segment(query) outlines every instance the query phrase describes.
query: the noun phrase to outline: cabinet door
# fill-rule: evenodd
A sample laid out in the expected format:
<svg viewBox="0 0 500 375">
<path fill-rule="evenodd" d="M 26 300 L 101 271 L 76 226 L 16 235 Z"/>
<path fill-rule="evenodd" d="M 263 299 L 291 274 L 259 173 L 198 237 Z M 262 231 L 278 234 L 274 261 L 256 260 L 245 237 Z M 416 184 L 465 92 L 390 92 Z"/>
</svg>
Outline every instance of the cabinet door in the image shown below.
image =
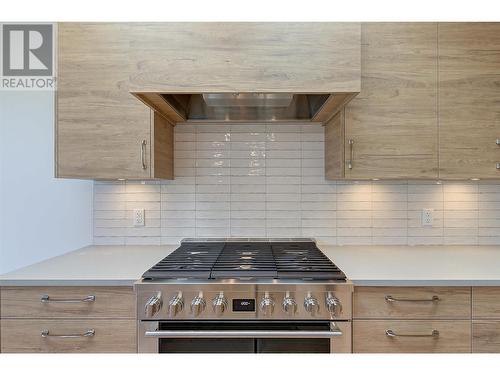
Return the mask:
<svg viewBox="0 0 500 375">
<path fill-rule="evenodd" d="M 438 174 L 437 133 L 437 23 L 363 23 L 362 28 L 361 45 L 361 64 L 362 68 L 361 93 L 348 104 L 345 111 L 345 122 L 346 178 L 436 178 Z"/>
<path fill-rule="evenodd" d="M 470 320 L 354 320 L 353 325 L 353 353 L 466 353 L 471 352 L 471 325 Z"/>
<path fill-rule="evenodd" d="M 480 320 L 472 322 L 472 353 L 500 353 L 500 321 L 495 321 Z"/>
<path fill-rule="evenodd" d="M 220 22 L 204 23 L 157 23 L 132 23 L 131 44 L 131 83 L 134 90 L 140 92 L 284 92 L 288 91 L 305 93 L 360 92 L 360 24 L 336 22 L 330 23 L 233 23 Z"/>
<path fill-rule="evenodd" d="M 58 28 L 58 79 L 56 137 L 56 177 L 63 177 L 105 179 L 126 178 L 152 178 L 150 164 L 151 140 L 150 109 L 129 93 L 129 24 L 95 23 L 59 23 Z"/>
<path fill-rule="evenodd" d="M 500 23 L 439 23 L 439 84 L 440 178 L 500 178 L 500 171 L 496 167 L 496 163 L 500 162 L 500 148 L 496 142 L 500 137 Z"/>
</svg>

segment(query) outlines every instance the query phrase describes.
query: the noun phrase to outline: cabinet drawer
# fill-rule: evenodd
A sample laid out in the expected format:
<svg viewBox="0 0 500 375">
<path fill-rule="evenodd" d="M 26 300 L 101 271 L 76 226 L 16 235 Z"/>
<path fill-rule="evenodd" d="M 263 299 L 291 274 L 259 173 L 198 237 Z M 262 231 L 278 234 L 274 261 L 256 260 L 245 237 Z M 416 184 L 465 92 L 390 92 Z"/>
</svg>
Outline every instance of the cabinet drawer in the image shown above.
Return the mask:
<svg viewBox="0 0 500 375">
<path fill-rule="evenodd" d="M 132 288 L 122 287 L 3 287 L 2 291 L 1 310 L 3 318 L 126 318 L 135 319 L 135 295 Z"/>
<path fill-rule="evenodd" d="M 472 312 L 473 318 L 484 319 L 500 319 L 500 287 L 472 287 L 472 301 L 473 305 Z"/>
<path fill-rule="evenodd" d="M 60 353 L 64 352 L 79 353 L 131 353 L 136 352 L 136 320 L 101 320 L 83 319 L 49 320 L 3 319 L 1 329 L 1 352 L 23 352 L 34 353 L 39 352 L 48 353 L 53 352 Z M 90 330 L 94 330 L 94 334 L 86 337 L 55 337 L 51 335 L 81 335 Z M 44 331 L 49 333 L 47 337 L 41 336 Z"/>
<path fill-rule="evenodd" d="M 395 320 L 359 320 L 353 322 L 353 352 L 358 353 L 462 353 L 471 352 L 471 326 L 470 321 L 428 320 L 413 320 L 409 321 Z M 389 329 L 396 336 L 392 337 L 387 334 Z M 437 336 L 432 336 L 433 329 L 438 332 Z M 412 335 L 414 336 L 398 336 L 400 335 Z M 414 335 L 426 335 L 418 337 Z"/>
<path fill-rule="evenodd" d="M 430 319 L 437 318 L 444 319 L 448 318 L 453 319 L 466 319 L 470 318 L 471 308 L 471 295 L 470 288 L 455 287 L 451 288 L 447 287 L 358 287 L 354 289 L 353 306 L 353 318 L 374 318 L 385 319 L 389 318 L 398 319 L 402 318 L 425 319 Z"/>
<path fill-rule="evenodd" d="M 500 321 L 473 321 L 472 326 L 472 351 L 475 353 L 500 353 Z"/>
</svg>

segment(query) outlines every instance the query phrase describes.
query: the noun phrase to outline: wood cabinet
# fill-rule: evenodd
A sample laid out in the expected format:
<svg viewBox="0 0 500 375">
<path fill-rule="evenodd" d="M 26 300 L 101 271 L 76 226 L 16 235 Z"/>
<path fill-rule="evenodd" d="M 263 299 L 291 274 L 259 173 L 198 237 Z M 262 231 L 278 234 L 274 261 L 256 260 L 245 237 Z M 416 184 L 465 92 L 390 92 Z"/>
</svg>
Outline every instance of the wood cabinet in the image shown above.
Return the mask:
<svg viewBox="0 0 500 375">
<path fill-rule="evenodd" d="M 467 353 L 471 351 L 471 325 L 469 320 L 354 320 L 353 325 L 353 353 Z"/>
<path fill-rule="evenodd" d="M 440 179 L 500 178 L 500 92 L 498 88 L 500 84 L 500 23 L 363 23 L 361 27 L 361 92 L 345 108 L 343 147 L 339 147 L 336 140 L 325 136 L 327 178 L 367 179 L 374 178 L 401 179 Z"/>
<path fill-rule="evenodd" d="M 136 352 L 136 320 L 107 319 L 103 320 L 93 319 L 48 320 L 38 319 L 34 320 L 18 319 L 4 319 L 2 326 L 2 352 L 7 353 L 127 353 Z M 59 336 L 76 336 L 74 337 L 57 337 Z"/>
<path fill-rule="evenodd" d="M 303 93 L 360 92 L 360 23 L 263 23 L 133 23 L 134 31 L 131 38 L 131 91 L 184 93 L 201 92 L 298 92 Z"/>
<path fill-rule="evenodd" d="M 387 353 L 430 353 L 447 352 L 458 353 L 471 351 L 471 287 L 394 287 L 355 287 L 353 298 L 353 352 L 358 353 L 380 352 Z"/>
<path fill-rule="evenodd" d="M 500 178 L 500 168 L 496 167 L 500 160 L 500 145 L 496 143 L 500 138 L 500 23 L 440 23 L 438 35 L 439 41 L 439 127 L 440 177 L 461 179 L 468 178 Z"/>
<path fill-rule="evenodd" d="M 86 317 L 95 318 L 113 318 L 117 317 L 135 319 L 135 294 L 131 288 L 113 287 L 63 287 L 2 287 L 2 293 L 1 308 L 2 318 L 82 318 Z M 59 302 L 66 300 L 82 300 L 82 302 Z"/>
<path fill-rule="evenodd" d="M 472 314 L 473 318 L 472 329 L 472 349 L 474 353 L 500 353 L 500 287 L 472 287 Z"/>
<path fill-rule="evenodd" d="M 349 179 L 388 178 L 438 178 L 437 67 L 437 23 L 363 23 L 361 34 L 361 92 L 345 107 L 345 153 L 344 176 Z M 325 149 L 338 148 L 338 145 L 326 139 Z M 342 171 L 332 174 L 327 172 L 327 178 L 335 178 Z"/>
<path fill-rule="evenodd" d="M 495 320 L 491 321 L 485 320 L 474 320 L 472 324 L 472 353 L 500 353 L 500 320 Z"/>
<path fill-rule="evenodd" d="M 58 81 L 55 136 L 56 140 L 56 176 L 72 178 L 114 179 L 121 178 L 127 179 L 172 178 L 173 158 L 166 159 L 157 155 L 173 154 L 170 124 L 157 124 L 158 118 L 153 117 L 150 110 L 129 92 L 129 64 L 130 24 L 122 23 L 59 23 L 58 28 Z"/>
<path fill-rule="evenodd" d="M 438 319 L 471 319 L 471 290 L 467 287 L 361 287 L 355 289 L 353 300 L 353 317 L 361 319 Z"/>
<path fill-rule="evenodd" d="M 496 319 L 500 320 L 500 287 L 472 287 L 472 315 L 473 319 Z"/>
<path fill-rule="evenodd" d="M 88 352 L 137 352 L 137 332 L 135 294 L 132 288 L 124 287 L 61 287 L 2 287 L 0 332 L 1 352 L 69 352 L 73 353 Z"/>
</svg>

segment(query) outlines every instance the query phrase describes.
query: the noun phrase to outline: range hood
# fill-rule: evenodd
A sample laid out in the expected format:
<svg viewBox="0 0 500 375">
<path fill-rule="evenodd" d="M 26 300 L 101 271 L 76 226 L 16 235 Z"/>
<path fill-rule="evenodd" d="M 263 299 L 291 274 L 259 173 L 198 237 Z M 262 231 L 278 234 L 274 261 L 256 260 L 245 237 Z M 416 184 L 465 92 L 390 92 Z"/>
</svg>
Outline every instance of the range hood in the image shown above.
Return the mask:
<svg viewBox="0 0 500 375">
<path fill-rule="evenodd" d="M 213 122 L 217 123 L 226 122 L 289 122 L 300 121 L 323 122 L 327 121 L 346 105 L 357 93 L 264 93 L 260 92 L 246 93 L 189 93 L 133 92 L 132 94 L 154 110 L 174 124 L 181 122 Z"/>
</svg>

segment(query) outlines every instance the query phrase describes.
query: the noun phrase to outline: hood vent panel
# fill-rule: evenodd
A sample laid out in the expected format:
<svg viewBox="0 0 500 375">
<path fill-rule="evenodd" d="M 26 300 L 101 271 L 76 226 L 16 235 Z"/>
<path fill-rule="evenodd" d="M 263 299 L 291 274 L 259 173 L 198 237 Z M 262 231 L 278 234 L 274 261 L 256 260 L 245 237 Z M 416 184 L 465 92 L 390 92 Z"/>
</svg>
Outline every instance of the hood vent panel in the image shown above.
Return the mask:
<svg viewBox="0 0 500 375">
<path fill-rule="evenodd" d="M 181 122 L 281 122 L 306 121 L 323 122 L 329 119 L 345 105 L 355 94 L 349 93 L 315 93 L 311 94 L 301 93 L 199 93 L 185 94 L 163 93 L 132 93 L 154 110 L 158 112 L 175 124 Z"/>
</svg>

